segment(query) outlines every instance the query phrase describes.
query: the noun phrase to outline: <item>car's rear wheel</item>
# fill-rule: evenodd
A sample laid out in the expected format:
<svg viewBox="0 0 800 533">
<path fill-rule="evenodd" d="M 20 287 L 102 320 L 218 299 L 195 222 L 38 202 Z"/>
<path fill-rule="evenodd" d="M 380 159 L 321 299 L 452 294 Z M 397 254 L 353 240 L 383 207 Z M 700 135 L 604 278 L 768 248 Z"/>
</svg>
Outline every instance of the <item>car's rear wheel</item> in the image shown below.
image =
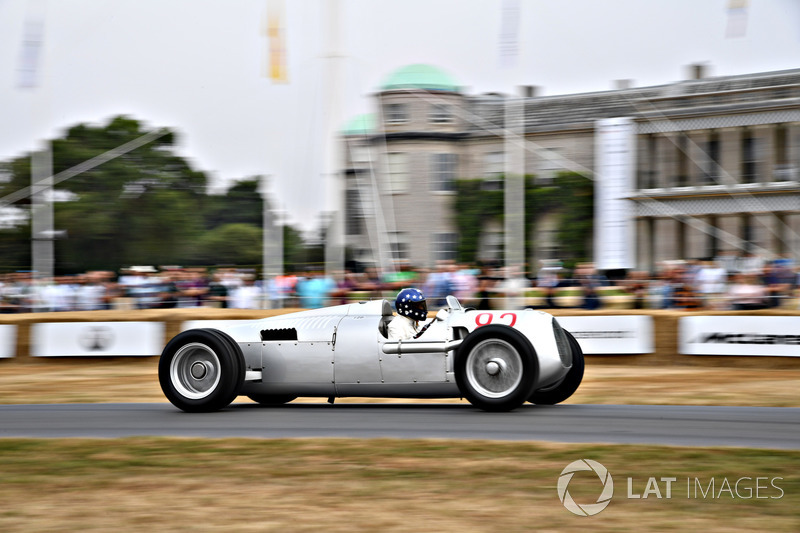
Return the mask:
<svg viewBox="0 0 800 533">
<path fill-rule="evenodd" d="M 564 378 L 559 382 L 546 388 L 535 391 L 529 399 L 531 403 L 542 405 L 552 405 L 560 403 L 566 400 L 574 394 L 581 383 L 583 378 L 585 365 L 583 353 L 581 347 L 572 334 L 565 330 L 568 339 L 569 345 L 572 352 L 572 366 Z"/>
<path fill-rule="evenodd" d="M 271 406 L 283 405 L 289 403 L 297 398 L 296 396 L 286 395 L 255 394 L 248 394 L 247 397 L 260 405 Z"/>
<path fill-rule="evenodd" d="M 538 369 L 538 364 L 534 350 L 529 341 L 519 332 L 507 326 L 497 325 L 488 325 L 479 328 L 468 335 L 457 351 L 455 363 L 455 377 L 460 390 L 464 397 L 478 408 L 489 411 L 509 411 L 521 405 L 531 396 Z"/>
<path fill-rule="evenodd" d="M 207 329 L 194 329 L 180 333 L 169 342 L 162 353 L 159 363 L 159 380 L 162 390 L 169 401 L 178 408 L 188 412 L 207 412 L 222 409 L 233 401 L 244 382 L 245 368 L 244 358 L 238 345 L 226 334 L 217 330 Z"/>
</svg>

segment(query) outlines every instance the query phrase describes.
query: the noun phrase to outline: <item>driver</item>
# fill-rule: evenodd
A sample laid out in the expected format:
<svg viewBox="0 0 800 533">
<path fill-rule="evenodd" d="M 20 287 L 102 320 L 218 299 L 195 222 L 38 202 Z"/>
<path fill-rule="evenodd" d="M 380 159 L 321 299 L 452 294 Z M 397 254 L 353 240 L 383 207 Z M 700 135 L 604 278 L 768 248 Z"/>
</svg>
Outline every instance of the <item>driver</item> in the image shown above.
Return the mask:
<svg viewBox="0 0 800 533">
<path fill-rule="evenodd" d="M 427 316 L 427 307 L 426 300 L 422 292 L 415 288 L 407 288 L 400 291 L 396 297 L 395 306 L 397 314 L 388 325 L 388 338 L 391 340 L 404 340 L 413 338 L 419 331 L 419 322 L 425 320 Z"/>
</svg>

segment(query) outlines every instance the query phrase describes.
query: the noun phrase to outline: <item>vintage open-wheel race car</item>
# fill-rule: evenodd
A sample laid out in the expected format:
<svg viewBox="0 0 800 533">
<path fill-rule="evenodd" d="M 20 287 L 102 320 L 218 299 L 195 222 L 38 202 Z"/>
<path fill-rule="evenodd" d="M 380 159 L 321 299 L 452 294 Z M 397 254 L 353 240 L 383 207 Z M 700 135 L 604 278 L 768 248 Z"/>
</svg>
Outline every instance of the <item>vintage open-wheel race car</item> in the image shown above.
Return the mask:
<svg viewBox="0 0 800 533">
<path fill-rule="evenodd" d="M 480 409 L 491 411 L 509 411 L 525 403 L 556 404 L 568 399 L 579 387 L 584 373 L 584 356 L 576 340 L 548 313 L 531 310 L 480 311 L 463 307 L 454 296 L 447 297 L 447 308 L 438 312 L 423 335 L 413 340 L 396 341 L 387 339 L 387 326 L 393 317 L 392 306 L 384 299 L 292 313 L 246 322 L 222 329 L 189 329 L 170 339 L 159 360 L 159 380 L 164 394 L 176 407 L 189 412 L 207 412 L 224 408 L 241 394 L 263 405 L 281 405 L 301 396 L 326 398 L 332 403 L 336 397 L 464 398 Z"/>
</svg>

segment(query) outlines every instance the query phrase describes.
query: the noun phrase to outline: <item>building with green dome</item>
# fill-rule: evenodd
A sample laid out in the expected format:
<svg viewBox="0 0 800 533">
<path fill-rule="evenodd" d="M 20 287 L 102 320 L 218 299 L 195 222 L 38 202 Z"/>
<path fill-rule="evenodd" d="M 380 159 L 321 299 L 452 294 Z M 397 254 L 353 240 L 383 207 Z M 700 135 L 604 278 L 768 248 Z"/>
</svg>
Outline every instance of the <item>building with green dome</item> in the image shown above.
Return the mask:
<svg viewBox="0 0 800 533">
<path fill-rule="evenodd" d="M 374 95 L 375 112 L 355 118 L 341 130 L 345 165 L 345 237 L 350 259 L 362 265 L 406 264 L 419 268 L 435 268 L 441 261 L 456 260 L 460 236 L 453 208 L 456 179 L 480 178 L 486 191 L 502 189 L 506 158 L 505 119 L 509 100 L 520 108 L 524 173 L 548 184 L 561 172 L 576 172 L 595 182 L 595 234 L 577 236 L 586 240 L 587 256 L 601 267 L 654 271 L 664 261 L 741 255 L 750 252 L 768 258 L 788 254 L 800 262 L 800 81 L 800 69 L 724 77 L 706 77 L 704 69 L 694 65 L 686 80 L 658 86 L 633 87 L 629 81 L 607 91 L 538 97 L 530 86 L 513 95 L 465 93 L 464 85 L 444 68 L 416 63 L 390 71 Z M 543 208 L 525 232 L 533 251 L 527 262 L 534 267 L 545 259 L 566 259 L 559 237 L 559 213 Z M 503 262 L 503 224 L 494 216 L 481 222 L 479 251 L 469 262 L 486 261 Z"/>
<path fill-rule="evenodd" d="M 422 90 L 434 92 L 460 92 L 459 86 L 456 82 L 448 73 L 441 69 L 431 65 L 423 64 L 413 64 L 398 69 L 389 75 L 380 87 L 380 92 L 385 92 L 399 90 Z"/>
</svg>

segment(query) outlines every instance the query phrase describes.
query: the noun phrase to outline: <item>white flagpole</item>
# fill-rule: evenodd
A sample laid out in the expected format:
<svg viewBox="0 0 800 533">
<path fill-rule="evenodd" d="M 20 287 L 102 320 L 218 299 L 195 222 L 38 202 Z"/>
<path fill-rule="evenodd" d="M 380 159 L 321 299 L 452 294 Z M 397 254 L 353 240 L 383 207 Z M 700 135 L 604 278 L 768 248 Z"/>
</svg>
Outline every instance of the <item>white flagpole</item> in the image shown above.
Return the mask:
<svg viewBox="0 0 800 533">
<path fill-rule="evenodd" d="M 338 275 L 344 272 L 344 233 L 343 214 L 341 210 L 343 195 L 343 183 L 340 147 L 338 140 L 338 128 L 341 124 L 342 87 L 341 64 L 343 56 L 340 50 L 340 4 L 338 0 L 331 0 L 328 4 L 328 35 L 326 59 L 327 75 L 325 86 L 328 92 L 327 104 L 324 114 L 327 118 L 324 132 L 324 150 L 325 156 L 323 177 L 327 182 L 329 200 L 328 205 L 333 206 L 328 223 L 327 232 L 325 236 L 325 275 L 332 280 L 336 280 Z"/>
<path fill-rule="evenodd" d="M 506 71 L 511 93 L 505 99 L 505 173 L 504 196 L 505 213 L 504 220 L 504 245 L 507 286 L 512 287 L 517 285 L 517 280 L 524 276 L 525 237 L 524 218 L 525 201 L 524 162 L 524 99 L 514 95 L 514 81 L 519 53 L 519 25 L 521 9 L 519 0 L 504 0 L 503 7 L 500 40 L 500 64 Z M 520 295 L 507 294 L 507 307 L 512 308 L 521 307 Z"/>
</svg>

